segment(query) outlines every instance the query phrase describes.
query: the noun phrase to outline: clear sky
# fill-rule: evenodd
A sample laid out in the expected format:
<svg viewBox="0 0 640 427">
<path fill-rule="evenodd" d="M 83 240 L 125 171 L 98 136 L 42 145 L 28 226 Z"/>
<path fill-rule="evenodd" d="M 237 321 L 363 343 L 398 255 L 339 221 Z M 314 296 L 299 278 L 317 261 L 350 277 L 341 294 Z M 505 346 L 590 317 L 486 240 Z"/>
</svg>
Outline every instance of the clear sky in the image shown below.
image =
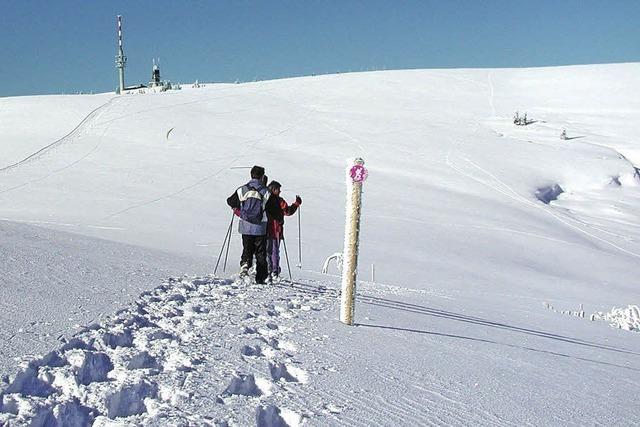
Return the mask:
<svg viewBox="0 0 640 427">
<path fill-rule="evenodd" d="M 242 81 L 271 79 L 292 76 L 377 69 L 521 67 L 616 62 L 640 62 L 640 0 L 547 0 L 525 1 L 493 0 L 368 0 L 281 1 L 277 0 L 232 1 L 218 0 L 165 1 L 129 0 L 0 0 L 0 96 L 52 93 L 101 92 L 114 90 L 118 83 L 114 59 L 116 52 L 115 22 L 117 13 L 123 15 L 125 53 L 128 57 L 126 84 L 148 82 L 153 58 L 160 57 L 163 78 L 186 83 L 196 81 Z"/>
</svg>

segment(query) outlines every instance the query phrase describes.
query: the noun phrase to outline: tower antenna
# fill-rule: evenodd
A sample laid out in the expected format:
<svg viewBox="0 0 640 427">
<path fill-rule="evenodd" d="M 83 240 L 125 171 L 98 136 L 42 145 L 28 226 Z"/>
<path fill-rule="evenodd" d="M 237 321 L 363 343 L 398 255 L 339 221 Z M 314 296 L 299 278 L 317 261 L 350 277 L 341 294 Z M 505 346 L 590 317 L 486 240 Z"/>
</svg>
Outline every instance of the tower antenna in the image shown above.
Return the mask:
<svg viewBox="0 0 640 427">
<path fill-rule="evenodd" d="M 115 58 L 116 68 L 118 69 L 119 79 L 119 87 L 117 93 L 121 95 L 124 91 L 125 86 L 124 79 L 124 69 L 128 58 L 124 55 L 122 41 L 122 16 L 117 14 L 117 25 L 118 47 L 118 53 Z"/>
</svg>

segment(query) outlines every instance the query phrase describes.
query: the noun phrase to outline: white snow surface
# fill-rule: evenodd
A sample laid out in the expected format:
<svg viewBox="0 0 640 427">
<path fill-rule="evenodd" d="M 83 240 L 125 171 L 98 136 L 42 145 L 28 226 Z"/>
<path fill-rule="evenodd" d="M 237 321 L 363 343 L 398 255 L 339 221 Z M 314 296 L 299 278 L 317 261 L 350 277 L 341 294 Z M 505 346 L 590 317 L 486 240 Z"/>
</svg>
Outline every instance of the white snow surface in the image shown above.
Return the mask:
<svg viewBox="0 0 640 427">
<path fill-rule="evenodd" d="M 612 307 L 638 306 L 640 183 L 640 63 L 531 69 L 421 70 L 341 74 L 232 85 L 216 84 L 156 94 L 55 96 L 0 98 L 0 210 L 2 241 L 0 349 L 0 425 L 284 425 L 630 425 L 640 417 L 635 398 L 640 382 L 640 338 L 635 327 L 618 327 L 556 312 L 607 312 Z M 282 183 L 285 200 L 302 195 L 302 269 L 298 269 L 297 217 L 287 218 L 287 241 L 295 282 L 265 286 L 238 280 L 228 272 L 236 269 L 241 243 L 234 232 L 227 274 L 211 276 L 231 216 L 224 199 L 249 178 L 247 166 L 263 164 L 269 177 Z M 363 157 L 370 174 L 364 185 L 356 327 L 339 324 L 339 277 L 319 274 L 326 257 L 343 248 L 345 159 Z M 515 110 L 535 121 L 527 126 L 512 125 Z M 376 282 L 367 281 L 375 263 Z M 564 128 L 569 140 L 559 139 Z"/>
</svg>

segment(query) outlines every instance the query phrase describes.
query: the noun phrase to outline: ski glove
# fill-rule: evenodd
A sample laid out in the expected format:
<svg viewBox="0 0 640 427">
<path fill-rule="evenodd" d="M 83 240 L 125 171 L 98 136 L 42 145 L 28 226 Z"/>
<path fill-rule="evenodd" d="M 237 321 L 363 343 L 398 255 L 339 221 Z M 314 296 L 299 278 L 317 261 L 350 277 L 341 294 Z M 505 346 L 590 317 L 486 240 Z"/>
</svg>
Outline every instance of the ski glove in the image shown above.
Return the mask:
<svg viewBox="0 0 640 427">
<path fill-rule="evenodd" d="M 296 200 L 295 202 L 298 206 L 302 204 L 302 200 L 300 196 L 298 195 L 296 196 Z"/>
</svg>

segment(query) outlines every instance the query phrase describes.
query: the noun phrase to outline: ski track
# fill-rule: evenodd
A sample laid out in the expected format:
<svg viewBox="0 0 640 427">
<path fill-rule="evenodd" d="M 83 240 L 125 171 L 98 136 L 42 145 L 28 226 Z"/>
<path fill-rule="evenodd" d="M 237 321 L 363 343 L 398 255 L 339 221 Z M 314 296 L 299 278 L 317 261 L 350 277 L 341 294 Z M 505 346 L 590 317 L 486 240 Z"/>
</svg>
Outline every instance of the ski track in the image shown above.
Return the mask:
<svg viewBox="0 0 640 427">
<path fill-rule="evenodd" d="M 458 141 L 447 153 L 445 159 L 446 165 L 460 175 L 470 179 L 491 189 L 520 204 L 537 209 L 541 210 L 546 214 L 551 216 L 561 223 L 583 235 L 592 239 L 598 241 L 632 257 L 640 258 L 640 254 L 626 249 L 609 240 L 592 233 L 580 226 L 587 226 L 587 223 L 581 220 L 567 216 L 563 217 L 545 206 L 527 199 L 517 192 L 510 186 L 472 160 L 466 157 L 459 157 L 468 165 L 483 175 L 485 179 L 479 178 L 467 169 L 457 166 L 452 160 L 452 153 L 456 145 L 460 145 L 463 141 Z M 589 227 L 602 232 L 599 228 L 593 227 L 589 223 Z"/>
<path fill-rule="evenodd" d="M 280 99 L 289 104 L 293 105 L 297 108 L 306 112 L 305 119 L 309 121 L 313 121 L 321 125 L 332 132 L 340 136 L 348 139 L 350 143 L 360 150 L 361 155 L 366 158 L 368 156 L 368 152 L 362 144 L 362 142 L 351 133 L 337 128 L 329 124 L 324 120 L 320 119 L 323 113 L 319 110 L 308 106 L 302 103 L 293 101 L 290 99 L 280 97 Z M 376 134 L 380 136 L 380 133 Z"/>
<path fill-rule="evenodd" d="M 493 185 L 489 182 L 483 182 L 488 186 L 519 203 L 542 210 L 546 213 L 552 216 L 557 220 L 567 226 L 595 240 L 599 241 L 616 249 L 628 255 L 635 257 L 640 258 L 640 254 L 628 250 L 602 237 L 596 235 L 582 228 L 576 224 L 585 223 L 568 216 L 564 218 L 549 209 L 545 209 L 544 207 L 525 198 L 508 185 L 491 173 L 483 168 L 473 161 L 467 158 L 463 158 L 466 162 L 493 180 L 498 185 Z"/>
<path fill-rule="evenodd" d="M 79 138 L 90 129 L 95 127 L 93 121 L 111 110 L 112 106 L 111 103 L 117 98 L 112 98 L 111 100 L 96 109 L 79 124 L 71 133 L 19 162 L 6 168 L 0 172 L 6 172 L 12 168 L 14 169 L 20 166 L 24 166 L 38 159 L 55 148 L 60 148 L 65 142 L 69 142 Z M 47 179 L 52 176 L 74 167 L 92 154 L 103 144 L 104 137 L 108 130 L 110 125 L 107 125 L 102 131 L 98 138 L 98 142 L 79 158 L 40 177 L 2 190 L 0 190 L 0 194 L 7 193 Z"/>
<path fill-rule="evenodd" d="M 375 215 L 376 218 L 399 222 L 408 222 L 420 224 L 427 224 L 434 225 L 439 227 L 460 228 L 475 229 L 487 231 L 496 231 L 500 232 L 525 235 L 527 236 L 573 246 L 577 244 L 575 243 L 563 240 L 553 237 L 537 233 L 503 227 L 493 227 L 469 224 L 449 223 L 438 223 L 431 221 L 412 218 L 404 218 L 388 215 Z M 623 237 L 618 235 L 616 236 Z"/>
<path fill-rule="evenodd" d="M 87 129 L 92 127 L 92 122 L 96 120 L 103 112 L 103 110 L 108 110 L 110 106 L 117 97 L 115 97 L 91 111 L 77 126 L 66 135 L 42 148 L 23 159 L 13 164 L 0 168 L 0 173 L 9 171 L 27 163 L 37 159 L 52 149 L 66 142 L 72 141 L 82 135 Z"/>
<path fill-rule="evenodd" d="M 192 183 L 186 186 L 167 194 L 135 204 L 105 216 L 102 220 L 108 220 L 115 217 L 136 209 L 150 205 L 173 197 L 191 189 L 199 186 L 214 178 L 235 164 L 240 159 L 249 155 L 248 153 L 254 149 L 258 144 L 266 140 L 278 137 L 289 132 L 306 119 L 301 118 L 287 127 L 275 132 L 265 134 L 260 137 L 247 140 L 240 143 L 244 148 L 244 153 L 233 157 L 233 159 L 223 167 L 212 174 L 207 175 Z"/>
</svg>

